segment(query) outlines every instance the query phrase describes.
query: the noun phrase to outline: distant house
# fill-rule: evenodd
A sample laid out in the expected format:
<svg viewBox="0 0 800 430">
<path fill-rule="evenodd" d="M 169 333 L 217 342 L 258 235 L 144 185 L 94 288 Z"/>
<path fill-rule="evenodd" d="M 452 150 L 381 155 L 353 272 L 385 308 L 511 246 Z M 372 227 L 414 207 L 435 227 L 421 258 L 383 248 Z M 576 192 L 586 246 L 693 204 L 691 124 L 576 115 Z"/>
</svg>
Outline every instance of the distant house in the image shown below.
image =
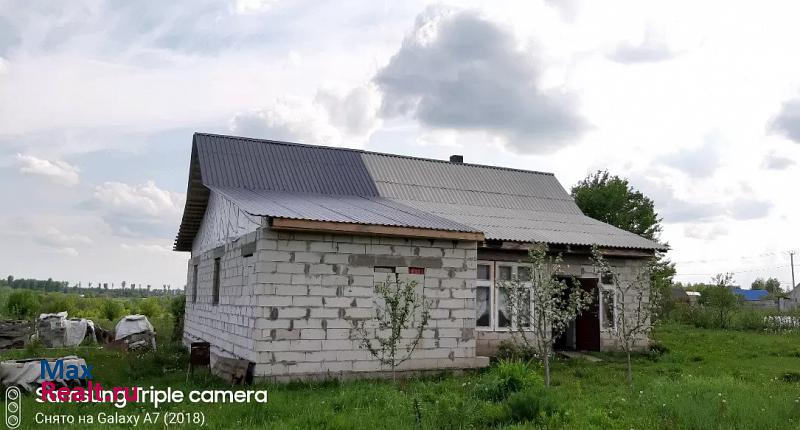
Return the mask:
<svg viewBox="0 0 800 430">
<path fill-rule="evenodd" d="M 746 289 L 736 288 L 732 291 L 738 296 L 741 297 L 744 302 L 757 302 L 765 300 L 769 296 L 769 292 L 765 290 L 760 290 Z"/>
<path fill-rule="evenodd" d="M 671 287 L 671 296 L 673 301 L 677 303 L 691 304 L 692 305 L 697 303 L 701 295 L 699 292 L 693 291 L 688 291 L 681 287 Z"/>
<path fill-rule="evenodd" d="M 758 290 L 735 288 L 733 292 L 742 299 L 742 305 L 748 308 L 783 311 L 792 308 L 792 302 L 782 297 L 772 297 L 767 290 Z"/>
<path fill-rule="evenodd" d="M 590 265 L 590 246 L 597 244 L 624 276 L 631 276 L 662 245 L 585 216 L 553 174 L 465 163 L 457 155 L 447 161 L 300 144 L 197 133 L 193 138 L 186 205 L 174 249 L 192 253 L 188 265 L 184 342 L 203 340 L 211 344 L 212 363 L 220 357 L 240 358 L 254 362 L 255 377 L 278 379 L 310 378 L 349 373 L 381 372 L 380 363 L 359 347 L 352 323 L 374 317 L 374 283 L 387 277 L 419 283 L 421 292 L 433 300 L 430 324 L 417 351 L 401 370 L 484 367 L 502 339 L 508 339 L 515 323 L 498 283 L 525 275 L 527 267 L 520 263 L 532 243 L 547 243 L 551 251 L 562 253 L 570 275 L 577 277 L 577 287 L 592 291 L 597 299 L 592 308 L 576 319 L 559 342 L 559 347 L 588 350 L 614 349 L 613 301 L 630 299 L 605 293 L 607 287 Z"/>
<path fill-rule="evenodd" d="M 788 306 L 791 308 L 800 308 L 800 283 L 794 287 L 794 289 L 788 293 Z"/>
</svg>

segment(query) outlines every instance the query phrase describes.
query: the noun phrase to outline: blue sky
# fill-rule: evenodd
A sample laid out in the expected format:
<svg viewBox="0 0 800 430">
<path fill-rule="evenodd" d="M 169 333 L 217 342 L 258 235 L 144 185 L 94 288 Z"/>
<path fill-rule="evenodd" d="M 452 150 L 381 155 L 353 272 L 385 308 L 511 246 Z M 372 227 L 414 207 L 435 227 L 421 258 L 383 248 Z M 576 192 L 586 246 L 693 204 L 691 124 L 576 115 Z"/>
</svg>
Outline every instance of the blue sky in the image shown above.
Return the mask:
<svg viewBox="0 0 800 430">
<path fill-rule="evenodd" d="M 227 0 L 18 2 L 0 0 L 0 192 L 6 204 L 0 215 L 0 274 L 95 282 L 184 285 L 187 254 L 171 252 L 185 197 L 191 134 L 196 131 L 238 134 L 440 158 L 459 152 L 467 161 L 554 172 L 566 188 L 599 167 L 630 178 L 635 186 L 654 198 L 665 223 L 662 239 L 670 243 L 682 281 L 704 281 L 717 272 L 734 270 L 737 282 L 747 285 L 757 276 L 776 276 L 786 285 L 790 278 L 786 251 L 800 248 L 798 188 L 800 152 L 800 59 L 796 54 L 798 6 L 793 2 L 745 3 L 553 0 L 484 2 Z"/>
</svg>

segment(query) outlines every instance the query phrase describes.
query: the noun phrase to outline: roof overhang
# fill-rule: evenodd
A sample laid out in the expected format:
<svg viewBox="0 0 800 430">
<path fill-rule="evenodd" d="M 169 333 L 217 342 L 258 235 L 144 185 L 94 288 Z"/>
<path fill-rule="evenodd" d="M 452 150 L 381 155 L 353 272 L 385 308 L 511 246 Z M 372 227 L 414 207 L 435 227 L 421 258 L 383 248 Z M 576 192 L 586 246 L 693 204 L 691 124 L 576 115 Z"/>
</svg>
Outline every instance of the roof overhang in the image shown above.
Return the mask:
<svg viewBox="0 0 800 430">
<path fill-rule="evenodd" d="M 335 222 L 294 219 L 290 218 L 271 218 L 271 229 L 277 231 L 300 231 L 305 232 L 347 234 L 392 237 L 436 239 L 472 241 L 484 241 L 484 233 L 476 232 L 466 232 L 408 227 Z"/>
<path fill-rule="evenodd" d="M 193 139 L 185 206 L 180 227 L 174 243 L 173 251 L 191 251 L 194 238 L 198 231 L 202 222 L 205 212 L 209 197 L 210 191 L 202 182 L 202 176 L 196 144 Z"/>
</svg>

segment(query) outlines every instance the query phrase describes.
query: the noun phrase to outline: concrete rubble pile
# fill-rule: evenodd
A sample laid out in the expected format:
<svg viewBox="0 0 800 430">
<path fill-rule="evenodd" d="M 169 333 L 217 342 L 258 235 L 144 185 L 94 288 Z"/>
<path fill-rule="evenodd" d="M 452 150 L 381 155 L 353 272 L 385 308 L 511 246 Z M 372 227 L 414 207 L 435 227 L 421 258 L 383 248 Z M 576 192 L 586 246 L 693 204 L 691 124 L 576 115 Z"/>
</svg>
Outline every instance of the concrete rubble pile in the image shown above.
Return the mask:
<svg viewBox="0 0 800 430">
<path fill-rule="evenodd" d="M 50 381 L 54 382 L 56 386 L 72 386 L 83 385 L 87 381 L 65 379 L 66 372 L 56 373 L 54 377 L 46 373 L 42 378 L 41 364 L 42 358 L 31 358 L 33 359 L 9 360 L 0 362 L 0 382 L 4 387 L 17 386 L 29 392 L 33 391 L 44 381 Z M 66 368 L 73 365 L 77 368 L 83 368 L 86 364 L 85 360 L 76 356 L 67 356 L 59 359 L 51 358 L 46 359 L 51 368 L 55 368 L 57 360 L 61 360 L 62 366 Z"/>
<path fill-rule="evenodd" d="M 0 321 L 0 350 L 15 349 L 24 348 L 34 331 L 33 326 L 30 321 L 16 320 L 6 320 L 4 321 Z"/>
<path fill-rule="evenodd" d="M 128 350 L 144 349 L 149 348 L 156 349 L 156 334 L 154 328 L 145 315 L 129 315 L 121 319 L 117 324 L 115 330 L 115 342 L 124 344 Z"/>
<path fill-rule="evenodd" d="M 39 341 L 45 346 L 53 348 L 62 347 L 68 347 L 80 345 L 88 335 L 93 342 L 95 339 L 95 328 L 94 324 L 91 320 L 79 318 L 75 318 L 71 319 L 67 318 L 67 312 L 60 312 L 52 314 L 40 314 L 37 323 L 37 333 Z"/>
</svg>

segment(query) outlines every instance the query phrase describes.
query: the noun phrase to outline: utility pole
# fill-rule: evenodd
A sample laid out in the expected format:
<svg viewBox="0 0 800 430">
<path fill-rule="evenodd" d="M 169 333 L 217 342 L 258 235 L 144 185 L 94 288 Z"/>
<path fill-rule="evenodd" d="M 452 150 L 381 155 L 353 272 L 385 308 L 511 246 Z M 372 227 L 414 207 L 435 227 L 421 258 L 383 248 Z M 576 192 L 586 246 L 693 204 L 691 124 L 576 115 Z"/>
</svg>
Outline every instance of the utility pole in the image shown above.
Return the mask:
<svg viewBox="0 0 800 430">
<path fill-rule="evenodd" d="M 797 284 L 795 282 L 795 277 L 794 268 L 793 257 L 795 253 L 794 251 L 790 251 L 790 262 L 791 270 L 792 282 L 791 291 L 792 289 L 793 291 Z"/>
</svg>

